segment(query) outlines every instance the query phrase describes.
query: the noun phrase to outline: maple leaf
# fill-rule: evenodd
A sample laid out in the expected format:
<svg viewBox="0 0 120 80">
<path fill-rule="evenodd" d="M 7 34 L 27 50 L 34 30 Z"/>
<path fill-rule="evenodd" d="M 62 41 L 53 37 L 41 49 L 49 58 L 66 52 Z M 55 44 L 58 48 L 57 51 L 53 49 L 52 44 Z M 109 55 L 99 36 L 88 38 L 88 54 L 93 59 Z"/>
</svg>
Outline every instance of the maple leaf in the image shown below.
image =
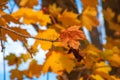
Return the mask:
<svg viewBox="0 0 120 80">
<path fill-rule="evenodd" d="M 99 75 L 91 75 L 91 77 L 95 80 L 105 80 Z"/>
<path fill-rule="evenodd" d="M 37 5 L 38 5 L 38 0 L 33 0 L 35 1 L 31 0 L 20 0 L 19 5 L 19 6 L 23 7 L 27 7 L 32 8 Z"/>
<path fill-rule="evenodd" d="M 120 60 L 119 62 L 120 58 L 120 55 L 118 54 L 114 54 L 111 56 L 107 57 L 107 59 L 112 66 L 116 67 L 120 67 Z"/>
<path fill-rule="evenodd" d="M 88 68 L 91 68 L 94 64 L 95 63 L 99 61 L 101 59 L 100 54 L 102 51 L 95 47 L 94 45 L 90 44 L 88 45 L 87 46 L 82 52 L 84 56 L 86 62 L 85 65 L 87 65 Z"/>
<path fill-rule="evenodd" d="M 41 38 L 49 41 L 40 40 L 36 40 L 33 46 L 32 46 L 34 50 L 35 48 L 35 51 L 40 43 L 42 49 L 45 50 L 47 50 L 53 47 L 51 46 L 54 45 L 56 43 L 57 45 L 57 42 L 53 42 L 53 43 L 48 40 L 55 40 L 59 38 L 59 34 L 53 29 L 48 29 L 44 31 L 41 31 L 34 37 Z M 58 43 L 59 43 L 59 42 L 58 41 Z"/>
<path fill-rule="evenodd" d="M 98 0 L 81 0 L 82 3 L 84 7 L 89 7 L 87 6 L 93 7 L 97 7 L 98 3 Z"/>
<path fill-rule="evenodd" d="M 20 58 L 23 59 L 24 63 L 25 62 L 29 59 L 31 58 L 31 57 L 30 53 L 25 53 L 27 54 L 21 54 Z"/>
<path fill-rule="evenodd" d="M 57 7 L 55 3 L 53 5 L 49 5 L 49 11 L 52 15 L 56 17 L 59 13 L 60 15 L 60 12 L 63 10 L 59 7 Z"/>
<path fill-rule="evenodd" d="M 90 7 L 86 7 L 88 8 L 85 8 L 82 14 L 81 21 L 82 19 L 82 25 L 86 27 L 87 29 L 91 31 L 92 29 L 92 27 L 97 27 L 99 24 L 99 22 L 97 18 L 97 12 L 96 8 Z"/>
<path fill-rule="evenodd" d="M 20 36 L 10 31 L 5 29 L 1 29 L 2 31 L 1 30 L 2 34 L 2 40 L 5 40 L 6 42 L 6 34 L 8 34 L 14 41 L 19 40 L 23 41 L 24 40 L 23 37 Z M 9 29 L 24 35 L 28 35 L 29 37 L 29 33 L 24 29 L 19 28 L 21 27 L 6 27 Z"/>
<path fill-rule="evenodd" d="M 12 12 L 12 16 L 13 16 L 18 19 L 21 19 L 19 18 L 23 17 L 23 22 L 26 24 L 33 24 L 31 23 L 36 24 L 38 21 L 40 25 L 43 26 L 47 25 L 47 23 L 51 23 L 51 21 L 49 15 L 45 14 L 41 11 L 34 11 L 33 9 L 25 8 L 20 8 L 19 10 L 13 13 Z"/>
<path fill-rule="evenodd" d="M 111 67 L 104 62 L 102 61 L 95 64 L 96 69 L 94 70 L 97 71 L 108 73 L 111 71 Z"/>
<path fill-rule="evenodd" d="M 5 58 L 8 62 L 9 65 L 14 65 L 14 64 L 18 65 L 21 64 L 21 60 L 18 56 L 17 58 L 16 55 L 11 53 L 11 54 L 5 57 Z"/>
<path fill-rule="evenodd" d="M 85 40 L 85 36 L 83 32 L 80 30 L 79 31 L 80 26 L 72 26 L 66 29 L 61 31 L 60 38 L 60 39 L 64 46 L 68 45 L 69 46 L 73 48 L 74 49 L 78 49 L 80 44 L 79 40 L 80 41 L 81 40 Z"/>
<path fill-rule="evenodd" d="M 17 69 L 14 69 L 10 71 L 11 73 L 10 78 L 13 80 L 16 78 L 19 80 L 23 80 L 23 72 Z"/>
<path fill-rule="evenodd" d="M 41 75 L 40 74 L 42 67 L 41 65 L 37 64 L 37 61 L 36 60 L 32 60 L 30 63 L 28 70 L 23 71 L 23 72 L 27 77 L 32 78 L 34 76 L 38 77 L 37 78 Z"/>
<path fill-rule="evenodd" d="M 104 17 L 107 22 L 108 20 L 108 22 L 112 20 L 112 19 L 115 15 L 115 14 L 112 10 L 112 9 L 108 7 L 106 10 L 103 10 Z"/>
<path fill-rule="evenodd" d="M 61 15 L 58 15 L 58 19 L 61 23 L 62 22 L 63 25 L 66 26 L 76 25 L 80 25 L 81 21 L 80 23 L 80 20 L 77 19 L 78 15 L 78 14 L 72 12 L 68 12 L 66 9 Z"/>
<path fill-rule="evenodd" d="M 51 51 L 51 55 L 49 55 L 49 56 L 45 62 L 43 66 L 43 69 L 42 70 L 44 74 L 49 71 L 50 68 L 52 71 L 52 72 L 57 73 L 59 74 L 60 72 L 66 70 L 69 74 L 73 68 L 74 66 L 75 68 L 75 64 L 74 61 L 73 61 L 66 55 L 60 52 Z"/>
</svg>

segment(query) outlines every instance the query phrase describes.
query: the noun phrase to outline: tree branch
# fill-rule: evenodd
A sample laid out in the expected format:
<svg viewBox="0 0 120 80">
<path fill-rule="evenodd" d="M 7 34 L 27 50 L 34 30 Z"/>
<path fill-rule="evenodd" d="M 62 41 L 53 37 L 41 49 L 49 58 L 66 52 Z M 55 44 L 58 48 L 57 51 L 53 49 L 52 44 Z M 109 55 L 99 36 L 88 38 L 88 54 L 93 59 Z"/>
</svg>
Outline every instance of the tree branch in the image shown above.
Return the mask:
<svg viewBox="0 0 120 80">
<path fill-rule="evenodd" d="M 29 53 L 31 57 L 32 58 L 33 58 L 32 53 L 28 48 L 24 40 L 22 41 L 24 46 Z"/>
<path fill-rule="evenodd" d="M 22 34 L 15 31 L 6 27 L 0 26 L 0 28 L 7 30 L 19 36 L 26 38 L 31 38 L 39 40 L 47 41 L 52 42 L 58 42 L 58 39 L 54 40 L 45 39 L 43 38 L 39 38 L 27 35 Z"/>
</svg>

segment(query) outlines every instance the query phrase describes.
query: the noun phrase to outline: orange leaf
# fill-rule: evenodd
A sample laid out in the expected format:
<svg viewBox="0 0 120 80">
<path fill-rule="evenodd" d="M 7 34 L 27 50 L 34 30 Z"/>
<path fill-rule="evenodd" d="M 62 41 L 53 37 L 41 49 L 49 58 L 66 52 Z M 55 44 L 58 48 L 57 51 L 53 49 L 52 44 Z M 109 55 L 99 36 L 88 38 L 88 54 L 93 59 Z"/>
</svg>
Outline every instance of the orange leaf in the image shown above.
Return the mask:
<svg viewBox="0 0 120 80">
<path fill-rule="evenodd" d="M 81 0 L 82 3 L 84 7 L 88 7 L 88 6 L 92 7 L 96 7 L 98 4 L 98 0 Z"/>
<path fill-rule="evenodd" d="M 6 42 L 6 34 L 8 34 L 14 41 L 18 40 L 22 40 L 20 41 L 24 40 L 24 38 L 18 35 L 17 35 L 14 33 L 8 30 L 2 29 L 2 40 L 5 40 Z M 22 34 L 24 35 L 28 35 L 29 37 L 29 33 L 24 29 L 19 28 L 21 27 L 7 27 L 7 28 Z"/>
<path fill-rule="evenodd" d="M 80 26 L 72 26 L 66 29 L 67 30 L 62 30 L 61 34 L 60 35 L 61 42 L 62 42 L 64 46 L 68 46 L 67 45 L 75 49 L 78 49 L 80 44 L 79 40 L 84 40 L 85 38 L 85 36 L 81 30 L 79 30 Z"/>
<path fill-rule="evenodd" d="M 16 78 L 19 80 L 23 80 L 23 75 L 22 71 L 18 70 L 19 69 L 15 69 L 10 71 L 11 73 L 10 79 L 11 78 L 13 80 Z"/>
<path fill-rule="evenodd" d="M 25 70 L 24 73 L 27 77 L 32 78 L 34 76 L 36 76 L 38 78 L 40 75 L 42 67 L 41 65 L 37 64 L 37 61 L 36 60 L 32 60 L 30 63 L 28 70 Z"/>
</svg>

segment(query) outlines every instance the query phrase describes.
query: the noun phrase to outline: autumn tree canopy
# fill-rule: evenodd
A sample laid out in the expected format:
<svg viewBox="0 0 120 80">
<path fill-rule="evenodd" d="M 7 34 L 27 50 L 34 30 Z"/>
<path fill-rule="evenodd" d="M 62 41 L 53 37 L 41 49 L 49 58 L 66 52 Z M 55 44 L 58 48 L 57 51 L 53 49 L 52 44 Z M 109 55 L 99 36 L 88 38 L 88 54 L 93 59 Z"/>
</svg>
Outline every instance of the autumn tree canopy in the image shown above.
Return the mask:
<svg viewBox="0 0 120 80">
<path fill-rule="evenodd" d="M 8 4 L 9 0 L 0 0 L 0 37 L 1 45 L 2 49 L 0 53 L 4 51 L 5 47 L 3 43 L 3 41 L 7 43 L 7 39 L 6 35 L 8 35 L 12 40 L 16 41 L 18 40 L 22 42 L 24 48 L 26 48 L 27 52 L 18 56 L 17 56 L 13 53 L 5 57 L 5 60 L 7 60 L 9 66 L 16 65 L 16 68 L 10 71 L 11 75 L 10 76 L 11 80 L 13 80 L 17 78 L 19 80 L 24 80 L 24 76 L 28 77 L 28 78 L 32 79 L 34 76 L 38 78 L 41 74 L 45 74 L 49 72 L 53 72 L 53 73 L 57 74 L 57 79 L 60 80 L 120 80 L 120 4 L 119 6 L 120 1 L 118 0 L 103 0 L 101 1 L 103 5 L 103 10 L 102 12 L 104 16 L 105 25 L 106 33 L 106 44 L 102 44 L 100 41 L 99 36 L 100 35 L 97 28 L 100 23 L 98 19 L 98 15 L 99 13 L 97 8 L 99 4 L 98 0 L 80 0 L 82 4 L 83 8 L 81 15 L 80 13 L 79 15 L 77 7 L 75 1 L 76 0 L 42 0 L 42 4 L 39 4 L 39 0 L 14 0 L 14 1 L 18 8 L 18 10 L 14 11 L 11 9 L 8 14 L 5 10 L 10 8 L 7 4 Z M 43 65 L 38 64 L 36 60 L 33 58 L 39 50 L 38 51 L 38 47 L 42 48 L 44 50 L 48 50 L 45 61 Z M 36 30 L 37 34 L 36 36 L 32 36 L 31 33 L 21 27 L 21 25 L 32 25 L 32 27 Z M 19 65 L 29 60 L 30 59 L 32 59 L 29 65 L 29 68 L 25 70 L 19 70 Z M 90 43 L 87 39 L 83 30 L 84 26 L 89 32 L 91 39 L 92 43 Z M 31 38 L 36 40 L 35 41 L 33 45 L 31 46 L 30 47 L 27 38 Z M 42 8 L 40 9 L 35 9 L 34 6 L 42 6 Z M 10 26 L 11 22 L 12 23 L 19 25 L 18 27 L 14 26 L 15 25 Z M 45 31 L 39 27 L 46 27 Z"/>
</svg>

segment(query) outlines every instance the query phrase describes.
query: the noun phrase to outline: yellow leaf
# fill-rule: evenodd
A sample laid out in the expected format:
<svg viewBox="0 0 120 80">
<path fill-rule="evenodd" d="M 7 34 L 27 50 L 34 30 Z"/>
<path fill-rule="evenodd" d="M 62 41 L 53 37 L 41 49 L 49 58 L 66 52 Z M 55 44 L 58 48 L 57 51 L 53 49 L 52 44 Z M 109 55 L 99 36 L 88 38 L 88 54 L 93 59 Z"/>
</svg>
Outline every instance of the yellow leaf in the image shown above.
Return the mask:
<svg viewBox="0 0 120 80">
<path fill-rule="evenodd" d="M 97 27 L 99 24 L 99 22 L 97 18 L 97 12 L 96 8 L 90 7 L 86 7 L 88 8 L 85 8 L 82 14 L 82 18 L 81 16 L 82 20 L 82 25 L 86 27 L 87 29 L 91 31 L 92 29 L 92 27 Z"/>
<path fill-rule="evenodd" d="M 19 5 L 23 7 L 28 6 L 26 7 L 32 8 L 37 5 L 38 5 L 38 0 L 20 0 L 20 1 Z"/>
<path fill-rule="evenodd" d="M 73 61 L 66 55 L 60 52 L 51 51 L 51 55 L 49 55 L 49 56 L 44 64 L 42 71 L 43 69 L 43 73 L 45 73 L 49 71 L 50 68 L 54 73 L 58 73 L 63 71 L 66 70 L 69 74 L 73 68 L 74 66 L 75 68 L 75 64 L 74 61 Z"/>
<path fill-rule="evenodd" d="M 53 44 L 54 46 L 54 44 L 57 45 L 57 41 L 55 44 L 53 41 L 53 43 L 48 40 L 56 40 L 59 36 L 59 34 L 53 29 L 48 29 L 42 32 L 41 31 L 34 37 L 41 38 L 49 41 L 40 40 L 36 40 L 33 46 L 32 45 L 33 49 L 37 49 L 38 45 L 40 44 L 42 49 L 45 50 L 47 50 L 51 48 Z M 58 44 L 59 44 L 59 43 L 58 42 Z"/>
<path fill-rule="evenodd" d="M 60 15 L 60 13 L 62 9 L 61 8 L 56 6 L 56 4 L 52 4 L 54 5 L 49 5 L 49 11 L 52 15 L 56 17 L 59 13 Z"/>
<path fill-rule="evenodd" d="M 95 64 L 96 68 L 95 70 L 98 71 L 108 73 L 111 71 L 111 67 L 104 62 L 101 61 L 101 62 Z"/>
<path fill-rule="evenodd" d="M 99 75 L 91 75 L 91 77 L 95 80 L 105 80 Z"/>
<path fill-rule="evenodd" d="M 38 21 L 41 26 L 47 25 L 47 23 L 51 23 L 51 21 L 49 15 L 45 14 L 41 11 L 35 11 L 31 9 L 27 8 L 20 8 L 20 9 L 12 14 L 12 16 L 13 16 L 18 19 L 21 19 L 19 18 L 23 17 L 23 22 L 26 24 L 33 24 L 31 23 L 36 24 Z"/>
<path fill-rule="evenodd" d="M 105 79 L 106 80 L 112 80 L 111 76 L 107 73 L 102 71 L 95 71 L 94 73 L 97 75 L 99 75 Z"/>
<path fill-rule="evenodd" d="M 107 59 L 111 65 L 116 67 L 120 67 L 120 55 L 118 54 L 113 54 L 113 55 L 107 58 Z"/>
<path fill-rule="evenodd" d="M 58 15 L 58 19 L 61 23 L 62 22 L 63 25 L 66 26 L 79 25 L 80 25 L 81 21 L 80 23 L 80 20 L 77 19 L 78 15 L 78 14 L 72 12 L 68 12 L 66 9 L 61 15 Z"/>
</svg>

